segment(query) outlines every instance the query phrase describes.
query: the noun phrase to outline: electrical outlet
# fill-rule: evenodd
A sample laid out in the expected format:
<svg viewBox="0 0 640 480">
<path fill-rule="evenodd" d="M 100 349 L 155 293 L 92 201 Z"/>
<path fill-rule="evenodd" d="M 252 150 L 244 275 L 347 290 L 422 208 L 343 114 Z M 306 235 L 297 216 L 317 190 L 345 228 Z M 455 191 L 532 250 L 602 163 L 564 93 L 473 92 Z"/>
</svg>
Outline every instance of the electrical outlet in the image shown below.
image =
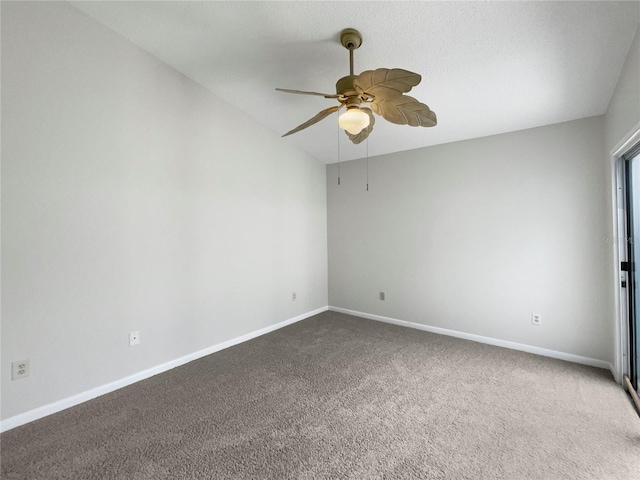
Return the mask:
<svg viewBox="0 0 640 480">
<path fill-rule="evenodd" d="M 296 292 L 292 292 L 292 301 L 296 301 L 297 297 Z"/>
<path fill-rule="evenodd" d="M 12 362 L 12 380 L 18 380 L 30 376 L 30 364 L 28 359 L 24 359 L 26 360 L 21 360 Z"/>
<path fill-rule="evenodd" d="M 385 299 L 385 292 L 380 292 L 379 295 L 379 299 L 382 301 L 386 300 Z"/>
<path fill-rule="evenodd" d="M 535 325 L 541 325 L 541 314 L 533 313 L 532 314 L 532 324 Z"/>
<path fill-rule="evenodd" d="M 141 343 L 140 332 L 141 331 L 133 331 L 129 333 L 129 342 L 130 346 L 134 346 L 139 344 Z"/>
</svg>

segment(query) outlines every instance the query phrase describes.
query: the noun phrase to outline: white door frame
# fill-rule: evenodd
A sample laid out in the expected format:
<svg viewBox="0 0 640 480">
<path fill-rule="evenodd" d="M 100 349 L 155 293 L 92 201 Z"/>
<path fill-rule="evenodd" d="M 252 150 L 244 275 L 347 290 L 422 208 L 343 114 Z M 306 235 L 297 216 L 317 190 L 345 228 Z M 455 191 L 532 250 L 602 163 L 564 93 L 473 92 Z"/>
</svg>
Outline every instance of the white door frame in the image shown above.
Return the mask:
<svg viewBox="0 0 640 480">
<path fill-rule="evenodd" d="M 640 121 L 634 127 L 610 153 L 610 164 L 612 183 L 612 217 L 613 223 L 612 228 L 613 236 L 610 242 L 613 247 L 615 302 L 614 339 L 614 376 L 616 381 L 622 385 L 623 376 L 629 372 L 628 344 L 629 338 L 628 299 L 627 289 L 621 288 L 621 282 L 625 281 L 629 285 L 627 273 L 621 270 L 620 261 L 626 261 L 626 245 L 629 234 L 626 230 L 626 210 L 624 180 L 621 157 L 640 141 Z"/>
</svg>

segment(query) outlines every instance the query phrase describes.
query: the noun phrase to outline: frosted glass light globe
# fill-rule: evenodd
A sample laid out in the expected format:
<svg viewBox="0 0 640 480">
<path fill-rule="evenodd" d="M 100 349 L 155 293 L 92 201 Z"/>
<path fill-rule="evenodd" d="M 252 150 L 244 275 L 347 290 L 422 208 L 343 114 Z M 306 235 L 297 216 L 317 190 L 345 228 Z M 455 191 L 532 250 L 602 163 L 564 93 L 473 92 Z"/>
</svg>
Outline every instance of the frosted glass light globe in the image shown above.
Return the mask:
<svg viewBox="0 0 640 480">
<path fill-rule="evenodd" d="M 365 112 L 356 107 L 354 108 L 350 108 L 339 117 L 339 126 L 353 135 L 360 133 L 365 128 L 369 126 L 370 120 L 369 115 Z"/>
</svg>

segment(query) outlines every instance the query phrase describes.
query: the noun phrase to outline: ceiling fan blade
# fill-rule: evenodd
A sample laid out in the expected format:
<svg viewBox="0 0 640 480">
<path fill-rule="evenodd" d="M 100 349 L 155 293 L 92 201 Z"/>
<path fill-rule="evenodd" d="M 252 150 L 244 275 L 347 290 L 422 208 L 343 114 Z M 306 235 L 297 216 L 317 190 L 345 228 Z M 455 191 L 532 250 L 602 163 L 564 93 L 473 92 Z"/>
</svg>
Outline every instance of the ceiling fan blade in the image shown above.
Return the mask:
<svg viewBox="0 0 640 480">
<path fill-rule="evenodd" d="M 345 130 L 345 132 L 349 138 L 354 144 L 358 144 L 365 140 L 369 135 L 373 129 L 375 122 L 375 118 L 374 118 L 372 110 L 366 107 L 360 109 L 369 115 L 370 121 L 369 125 L 358 134 L 354 135 Z"/>
<path fill-rule="evenodd" d="M 354 80 L 354 86 L 360 95 L 371 96 L 382 99 L 390 99 L 401 95 L 410 91 L 412 87 L 418 85 L 421 80 L 421 75 L 402 69 L 394 69 L 380 68 L 380 69 L 364 71 Z"/>
<path fill-rule="evenodd" d="M 398 97 L 390 99 L 380 99 L 376 98 L 371 104 L 373 111 L 392 123 L 403 125 L 430 127 L 437 125 L 437 118 L 435 113 L 425 104 L 419 102 L 414 98 L 406 95 L 402 95 Z"/>
<path fill-rule="evenodd" d="M 339 95 L 333 94 L 327 94 L 321 93 L 295 90 L 276 88 L 277 91 L 281 91 L 282 92 L 295 94 L 308 95 L 322 96 L 325 98 L 339 98 Z"/>
<path fill-rule="evenodd" d="M 317 115 L 290 131 L 283 135 L 283 137 L 296 133 L 320 121 L 329 115 L 337 111 L 344 105 L 342 103 L 338 106 L 334 106 L 321 111 Z"/>
</svg>

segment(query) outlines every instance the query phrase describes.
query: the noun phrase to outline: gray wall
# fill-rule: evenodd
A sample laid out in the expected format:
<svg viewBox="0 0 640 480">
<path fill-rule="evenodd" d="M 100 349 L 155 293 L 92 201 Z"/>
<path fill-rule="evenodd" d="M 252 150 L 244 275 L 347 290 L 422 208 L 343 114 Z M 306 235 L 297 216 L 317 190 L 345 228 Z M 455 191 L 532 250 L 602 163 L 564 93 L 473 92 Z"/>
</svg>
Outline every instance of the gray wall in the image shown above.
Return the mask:
<svg viewBox="0 0 640 480">
<path fill-rule="evenodd" d="M 151 367 L 327 305 L 326 210 L 325 165 L 283 142 L 280 138 L 180 74 L 70 6 L 58 3 L 2 2 L 2 419 L 122 378 Z M 11 382 L 11 361 L 29 357 L 32 371 L 29 378 Z M 141 330 L 142 345 L 128 347 L 128 332 Z M 298 300 L 292 303 L 291 292 L 297 291 Z"/>
<path fill-rule="evenodd" d="M 629 51 L 605 116 L 606 152 L 610 153 L 631 129 L 640 122 L 640 27 L 639 27 Z"/>
<path fill-rule="evenodd" d="M 603 116 L 576 121 L 372 158 L 369 162 L 370 192 L 365 191 L 366 165 L 364 159 L 341 164 L 341 186 L 336 185 L 337 164 L 329 165 L 327 171 L 329 256 L 329 302 L 332 306 L 613 362 L 612 295 L 608 275 L 611 246 L 603 241 L 611 232 L 607 217 L 610 199 L 607 195 Z M 531 314 L 542 313 L 542 326 L 532 326 Z M 379 301 L 378 292 L 386 291 L 386 301 Z"/>
</svg>

